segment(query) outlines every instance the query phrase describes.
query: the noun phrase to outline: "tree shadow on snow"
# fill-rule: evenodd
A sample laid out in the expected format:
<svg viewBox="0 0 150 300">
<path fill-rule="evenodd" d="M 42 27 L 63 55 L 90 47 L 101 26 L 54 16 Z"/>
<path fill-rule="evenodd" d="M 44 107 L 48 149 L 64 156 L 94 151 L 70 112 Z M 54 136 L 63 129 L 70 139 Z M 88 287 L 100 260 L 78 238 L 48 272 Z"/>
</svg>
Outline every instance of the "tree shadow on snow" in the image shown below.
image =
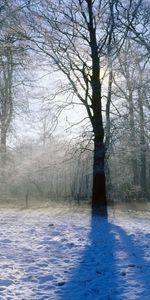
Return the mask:
<svg viewBox="0 0 150 300">
<path fill-rule="evenodd" d="M 89 234 L 88 244 L 81 255 L 80 263 L 77 268 L 73 271 L 65 285 L 61 287 L 58 299 L 61 300 L 117 300 L 127 299 L 138 300 L 144 299 L 146 300 L 150 299 L 150 290 L 148 286 L 148 263 L 144 258 L 144 249 L 133 238 L 133 236 L 129 235 L 119 226 L 113 224 L 106 218 L 95 215 L 91 216 L 91 230 Z M 147 272 L 145 276 L 145 272 Z"/>
</svg>

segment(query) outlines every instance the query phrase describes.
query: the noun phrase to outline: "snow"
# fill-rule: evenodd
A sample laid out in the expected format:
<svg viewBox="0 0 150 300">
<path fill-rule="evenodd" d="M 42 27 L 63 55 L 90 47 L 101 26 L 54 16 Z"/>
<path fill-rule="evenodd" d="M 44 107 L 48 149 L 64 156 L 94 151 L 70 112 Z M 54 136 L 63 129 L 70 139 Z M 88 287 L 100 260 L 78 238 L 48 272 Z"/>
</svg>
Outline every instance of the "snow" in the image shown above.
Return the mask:
<svg viewBox="0 0 150 300">
<path fill-rule="evenodd" d="M 44 210 L 1 210 L 0 227 L 0 300 L 64 300 L 150 300 L 150 235 L 149 231 L 150 225 L 150 218 L 144 216 L 120 215 L 115 217 L 111 216 L 107 219 L 98 216 L 92 217 L 87 212 L 71 211 L 67 211 L 61 212 L 43 209 Z"/>
</svg>

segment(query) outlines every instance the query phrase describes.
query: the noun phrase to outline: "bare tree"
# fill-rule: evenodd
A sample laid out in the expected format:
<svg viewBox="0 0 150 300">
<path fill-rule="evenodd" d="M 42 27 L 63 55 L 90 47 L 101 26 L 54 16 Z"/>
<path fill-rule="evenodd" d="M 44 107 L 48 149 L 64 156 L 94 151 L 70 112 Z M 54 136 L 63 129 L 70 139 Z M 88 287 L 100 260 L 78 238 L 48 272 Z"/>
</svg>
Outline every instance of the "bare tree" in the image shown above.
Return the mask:
<svg viewBox="0 0 150 300">
<path fill-rule="evenodd" d="M 102 100 L 104 93 L 103 88 L 104 80 L 102 79 L 104 72 L 103 65 L 106 69 L 108 65 L 106 62 L 109 55 L 110 58 L 112 54 L 112 47 L 114 31 L 114 1 L 93 1 L 89 0 L 79 1 L 59 1 L 59 3 L 55 4 L 47 0 L 41 2 L 34 11 L 34 5 L 30 5 L 30 9 L 32 20 L 32 24 L 30 23 L 31 28 L 39 34 L 34 41 L 38 49 L 46 54 L 53 66 L 64 73 L 67 79 L 68 87 L 72 92 L 73 96 L 78 98 L 85 107 L 90 120 L 93 133 L 94 150 L 93 165 L 93 186 L 92 207 L 106 212 L 106 205 L 105 164 L 104 126 L 102 112 L 103 100 Z M 110 83 L 111 79 L 109 81 L 109 89 L 111 89 Z M 30 38 L 33 40 L 32 33 Z M 107 115 L 110 112 L 108 108 Z"/>
<path fill-rule="evenodd" d="M 149 1 L 141 0 L 131 0 L 127 8 L 127 4 L 126 1 L 121 1 L 117 0 L 117 10 L 118 14 L 117 18 L 120 25 L 120 30 L 125 29 L 126 31 L 126 36 L 131 36 L 129 37 L 142 47 L 150 54 L 150 5 Z"/>
<path fill-rule="evenodd" d="M 131 39 L 127 38 L 117 59 L 114 74 L 113 104 L 120 102 L 119 111 L 122 112 L 123 118 L 116 125 L 120 134 L 118 141 L 124 155 L 124 161 L 126 161 L 125 156 L 128 157 L 128 170 L 130 170 L 130 183 L 133 189 L 137 189 L 138 193 L 141 197 L 148 198 L 147 188 L 148 176 L 148 154 L 149 142 L 148 125 L 149 105 L 148 100 L 149 94 L 148 85 L 149 60 L 143 49 L 138 47 L 136 42 Z M 122 102 L 122 108 L 121 105 L 121 100 Z"/>
<path fill-rule="evenodd" d="M 1 9 L 1 16 L 0 20 L 1 24 L 0 33 L 0 43 L 1 41 L 0 50 L 0 151 L 4 161 L 6 150 L 7 139 L 10 132 L 11 127 L 15 114 L 19 112 L 24 110 L 25 105 L 20 98 L 17 104 L 16 95 L 22 84 L 23 87 L 23 77 L 25 67 L 25 63 L 27 56 L 27 46 L 23 37 L 23 21 L 21 17 L 22 6 L 15 1 L 2 1 L 4 2 Z"/>
<path fill-rule="evenodd" d="M 12 86 L 13 66 L 13 55 L 12 51 L 13 43 L 13 39 L 12 37 L 8 35 L 5 39 L 5 43 L 3 44 L 3 48 L 1 47 L 0 63 L 1 67 L 1 74 L 0 95 L 0 130 L 1 128 L 0 149 L 3 157 L 6 152 L 6 139 L 12 116 L 13 107 L 12 100 Z"/>
</svg>

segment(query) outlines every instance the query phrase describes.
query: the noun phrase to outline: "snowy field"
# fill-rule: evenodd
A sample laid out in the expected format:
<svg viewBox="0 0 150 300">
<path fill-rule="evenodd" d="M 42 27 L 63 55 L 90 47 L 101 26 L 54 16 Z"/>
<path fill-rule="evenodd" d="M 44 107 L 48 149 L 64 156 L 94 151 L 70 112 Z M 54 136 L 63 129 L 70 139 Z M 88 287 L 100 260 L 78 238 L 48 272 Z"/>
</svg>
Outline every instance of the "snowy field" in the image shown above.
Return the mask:
<svg viewBox="0 0 150 300">
<path fill-rule="evenodd" d="M 67 210 L 62 212 L 46 210 L 10 210 L 1 209 L 0 226 L 0 300 L 67 300 L 150 300 L 150 217 L 120 215 L 116 216 L 111 215 L 107 220 L 103 218 L 96 217 L 92 218 L 88 212 L 75 212 Z"/>
</svg>

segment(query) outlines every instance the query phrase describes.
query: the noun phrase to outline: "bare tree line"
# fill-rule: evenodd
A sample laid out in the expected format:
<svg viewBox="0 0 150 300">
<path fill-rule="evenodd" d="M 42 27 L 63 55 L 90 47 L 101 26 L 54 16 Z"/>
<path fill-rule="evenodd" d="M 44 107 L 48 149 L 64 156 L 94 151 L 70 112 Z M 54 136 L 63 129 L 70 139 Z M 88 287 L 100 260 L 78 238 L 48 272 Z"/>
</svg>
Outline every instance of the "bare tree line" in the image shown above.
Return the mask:
<svg viewBox="0 0 150 300">
<path fill-rule="evenodd" d="M 92 198 L 92 207 L 98 209 L 102 212 L 106 213 L 108 191 L 112 183 L 113 191 L 117 190 L 117 178 L 119 178 L 119 191 L 126 189 L 133 191 L 142 198 L 148 198 L 149 194 L 148 187 L 149 173 L 149 124 L 148 120 L 149 112 L 149 4 L 145 1 L 140 0 L 128 1 L 94 1 L 90 0 L 76 1 L 62 1 L 54 2 L 47 0 L 43 1 L 23 1 L 21 6 L 15 1 L 5 1 L 1 8 L 2 16 L 0 59 L 1 65 L 0 82 L 1 104 L 0 109 L 1 145 L 1 158 L 6 152 L 6 142 L 12 120 L 15 116 L 14 111 L 15 96 L 13 92 L 17 69 L 26 67 L 26 57 L 32 58 L 35 52 L 34 59 L 41 59 L 48 70 L 56 76 L 62 72 L 62 95 L 68 97 L 65 104 L 57 104 L 58 117 L 62 109 L 79 101 L 85 108 L 89 123 L 90 133 L 87 133 L 87 145 L 89 141 L 90 154 L 90 168 L 93 160 L 93 170 L 88 178 L 84 165 L 84 159 L 81 159 L 82 170 L 79 175 L 77 170 L 72 176 L 73 182 L 71 186 L 78 186 L 78 191 L 74 198 L 82 198 L 82 191 L 87 191 L 87 198 Z M 45 115 L 43 126 L 49 123 L 48 118 L 52 117 L 44 107 Z M 44 138 L 43 143 L 51 137 L 46 132 L 46 127 L 43 127 Z M 123 170 L 125 164 L 127 171 L 124 177 Z M 53 97 L 49 97 L 49 102 L 51 106 Z M 107 192 L 106 189 L 106 173 L 107 175 Z M 75 167 L 78 171 L 78 162 Z M 51 89 L 48 95 L 52 95 Z M 109 161 L 106 166 L 105 160 Z M 115 160 L 117 166 L 113 165 Z M 82 181 L 84 186 L 82 190 Z"/>
</svg>

